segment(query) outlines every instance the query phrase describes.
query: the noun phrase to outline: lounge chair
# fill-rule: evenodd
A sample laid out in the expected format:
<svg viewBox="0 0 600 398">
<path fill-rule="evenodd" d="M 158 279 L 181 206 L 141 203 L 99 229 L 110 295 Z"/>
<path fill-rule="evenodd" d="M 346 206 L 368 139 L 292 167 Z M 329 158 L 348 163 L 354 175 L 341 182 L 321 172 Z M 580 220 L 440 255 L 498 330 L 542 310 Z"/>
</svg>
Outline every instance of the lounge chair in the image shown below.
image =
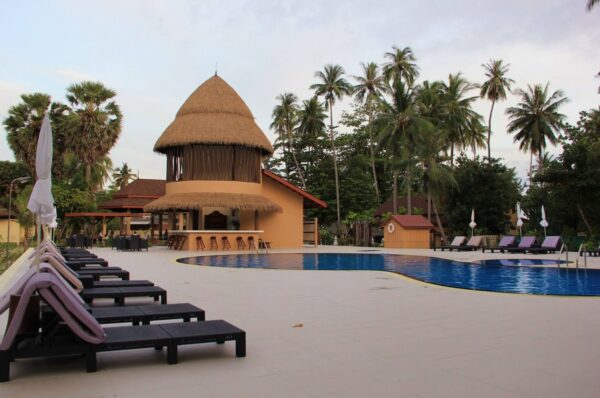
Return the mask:
<svg viewBox="0 0 600 398">
<path fill-rule="evenodd" d="M 531 247 L 525 251 L 533 254 L 538 253 L 555 253 L 556 251 L 560 251 L 562 245 L 562 241 L 560 236 L 547 236 L 539 247 Z"/>
<path fill-rule="evenodd" d="M 465 236 L 456 236 L 450 244 L 451 245 L 447 245 L 439 247 L 440 250 L 443 251 L 447 249 L 450 251 L 454 250 L 458 250 L 461 247 L 465 246 L 466 240 L 467 240 Z M 435 246 L 434 248 L 434 252 L 436 250 Z"/>
<path fill-rule="evenodd" d="M 484 248 L 482 248 L 482 251 L 488 250 L 493 253 L 496 250 L 503 252 L 508 249 L 516 246 L 516 240 L 514 236 L 503 236 L 500 241 L 498 245 L 494 247 Z"/>
<path fill-rule="evenodd" d="M 465 245 L 455 247 L 454 249 L 460 251 L 474 251 L 478 250 L 484 246 L 483 236 L 472 236 L 469 240 Z"/>
<path fill-rule="evenodd" d="M 500 251 L 502 252 L 514 252 L 525 253 L 529 250 L 535 247 L 536 247 L 537 240 L 535 236 L 526 236 L 521 239 L 521 240 L 518 246 L 514 247 L 510 247 L 503 250 Z"/>
<path fill-rule="evenodd" d="M 94 373 L 97 369 L 97 352 L 144 348 L 158 348 L 167 347 L 167 362 L 172 365 L 178 362 L 177 350 L 179 345 L 212 342 L 222 343 L 229 341 L 236 341 L 236 356 L 243 358 L 246 354 L 246 342 L 244 331 L 222 320 L 184 323 L 172 323 L 152 325 L 113 327 L 104 329 L 86 309 L 72 292 L 55 276 L 49 273 L 37 273 L 26 284 L 0 346 L 0 381 L 5 382 L 10 379 L 10 362 L 16 359 L 40 357 L 72 355 L 84 355 L 86 359 L 86 370 Z M 54 324 L 52 331 L 33 335 L 19 334 L 30 299 L 36 292 L 58 315 L 62 321 Z"/>
</svg>

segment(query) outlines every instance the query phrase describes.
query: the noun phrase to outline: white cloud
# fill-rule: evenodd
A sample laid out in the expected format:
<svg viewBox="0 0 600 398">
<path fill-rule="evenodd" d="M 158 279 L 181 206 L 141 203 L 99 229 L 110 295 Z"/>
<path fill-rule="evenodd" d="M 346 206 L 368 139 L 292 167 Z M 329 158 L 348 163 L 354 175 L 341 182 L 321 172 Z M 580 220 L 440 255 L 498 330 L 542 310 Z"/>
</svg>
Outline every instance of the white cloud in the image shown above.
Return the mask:
<svg viewBox="0 0 600 398">
<path fill-rule="evenodd" d="M 66 82 L 70 84 L 75 82 L 86 81 L 93 81 L 98 80 L 88 74 L 71 69 L 65 68 L 53 70 L 53 74 L 61 78 Z"/>
</svg>

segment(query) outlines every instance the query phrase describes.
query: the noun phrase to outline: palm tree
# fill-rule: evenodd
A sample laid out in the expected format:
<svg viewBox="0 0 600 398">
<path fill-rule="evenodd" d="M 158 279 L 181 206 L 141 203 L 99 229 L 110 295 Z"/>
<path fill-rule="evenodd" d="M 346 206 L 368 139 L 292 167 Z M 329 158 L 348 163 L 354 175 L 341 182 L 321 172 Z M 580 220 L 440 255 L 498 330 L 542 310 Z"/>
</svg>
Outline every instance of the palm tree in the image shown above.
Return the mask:
<svg viewBox="0 0 600 398">
<path fill-rule="evenodd" d="M 426 125 L 420 130 L 420 134 L 416 138 L 416 156 L 424 171 L 424 183 L 427 191 L 428 213 L 428 218 L 431 222 L 432 206 L 436 217 L 436 221 L 439 229 L 442 235 L 442 239 L 446 240 L 444 230 L 437 210 L 441 195 L 446 186 L 457 184 L 450 169 L 444 163 L 447 159 L 443 158 L 442 154 L 445 143 L 445 138 L 443 133 L 435 128 L 433 124 L 430 126 Z"/>
<path fill-rule="evenodd" d="M 491 147 L 490 143 L 491 133 L 491 125 L 494 106 L 497 101 L 505 100 L 507 97 L 507 91 L 511 93 L 511 85 L 515 81 L 506 76 L 509 69 L 510 64 L 503 64 L 503 60 L 490 60 L 488 64 L 482 64 L 487 79 L 481 86 L 480 91 L 480 98 L 486 98 L 492 102 L 488 122 L 488 134 L 487 138 L 488 158 L 488 163 L 491 158 Z"/>
<path fill-rule="evenodd" d="M 380 196 L 375 165 L 375 155 L 372 129 L 373 115 L 375 110 L 376 104 L 385 88 L 385 83 L 382 75 L 379 74 L 379 68 L 376 63 L 372 62 L 366 64 L 362 62 L 363 76 L 353 76 L 357 83 L 354 87 L 355 98 L 359 103 L 363 103 L 366 109 L 368 120 L 368 126 L 367 126 L 369 137 L 370 156 L 372 173 L 377 203 L 380 204 Z"/>
<path fill-rule="evenodd" d="M 587 3 L 587 10 L 590 11 L 600 2 L 600 0 L 588 0 Z"/>
<path fill-rule="evenodd" d="M 37 142 L 45 112 L 49 110 L 53 133 L 53 145 L 57 148 L 64 148 L 64 116 L 68 110 L 65 105 L 58 103 L 52 103 L 49 95 L 41 93 L 34 93 L 21 95 L 22 102 L 8 109 L 8 115 L 3 122 L 7 132 L 7 141 L 17 160 L 24 163 L 32 176 L 35 175 L 35 162 Z M 54 150 L 52 171 L 54 176 L 61 176 L 63 171 L 63 161 L 66 154 L 65 151 Z"/>
<path fill-rule="evenodd" d="M 270 126 L 270 128 L 276 131 L 280 139 L 284 136 L 283 141 L 284 141 L 289 153 L 291 153 L 297 173 L 301 183 L 302 188 L 306 191 L 306 185 L 303 172 L 296 156 L 293 133 L 296 128 L 298 121 L 297 119 L 298 107 L 297 103 L 298 99 L 293 93 L 283 93 L 276 98 L 279 102 L 274 108 L 272 114 L 273 121 Z"/>
<path fill-rule="evenodd" d="M 310 86 L 310 89 L 315 90 L 315 96 L 323 96 L 330 113 L 329 118 L 330 124 L 329 126 L 333 160 L 336 191 L 336 200 L 337 222 L 338 228 L 341 224 L 338 169 L 333 120 L 333 106 L 336 99 L 341 100 L 346 95 L 351 95 L 353 91 L 352 85 L 342 76 L 346 73 L 340 65 L 333 65 L 329 64 L 324 67 L 324 70 L 315 72 L 315 77 L 320 81 Z"/>
<path fill-rule="evenodd" d="M 390 101 L 382 99 L 380 113 L 375 122 L 380 129 L 379 144 L 390 152 L 393 160 L 399 160 L 393 167 L 394 182 L 396 181 L 398 172 L 397 167 L 401 166 L 405 167 L 406 175 L 407 202 L 408 214 L 412 215 L 411 186 L 411 170 L 414 166 L 415 148 L 415 141 L 421 130 L 431 128 L 431 123 L 419 115 L 415 91 L 399 79 L 396 79 L 394 85 L 390 89 L 391 97 Z M 396 190 L 394 186 L 394 212 L 397 212 L 396 199 Z"/>
<path fill-rule="evenodd" d="M 127 163 L 123 163 L 123 166 L 112 173 L 113 183 L 116 188 L 120 190 L 126 187 L 131 181 L 132 181 L 139 177 L 135 174 L 134 174 L 132 169 L 130 169 Z"/>
<path fill-rule="evenodd" d="M 120 134 L 122 117 L 119 107 L 112 99 L 116 96 L 116 92 L 106 87 L 101 82 L 82 82 L 68 87 L 66 96 L 73 110 L 73 132 L 76 136 L 72 149 L 78 155 L 85 167 L 85 178 L 87 183 L 91 185 L 92 173 L 92 165 L 109 152 L 116 142 Z"/>
<path fill-rule="evenodd" d="M 460 148 L 479 146 L 482 125 L 481 116 L 472 109 L 472 103 L 478 98 L 475 96 L 467 97 L 468 92 L 477 87 L 469 82 L 459 73 L 449 75 L 447 83 L 444 83 L 444 121 L 448 143 L 450 147 L 450 153 L 451 165 L 454 165 L 454 151 L 456 147 Z"/>
<path fill-rule="evenodd" d="M 555 91 L 549 96 L 549 82 L 544 86 L 537 84 L 533 87 L 528 85 L 527 91 L 519 90 L 517 92 L 521 99 L 517 106 L 508 108 L 505 113 L 509 116 L 508 133 L 515 133 L 514 142 L 519 142 L 519 149 L 530 152 L 530 186 L 531 180 L 533 155 L 538 154 L 540 167 L 543 167 L 543 152 L 548 142 L 554 145 L 558 142 L 557 135 L 563 126 L 564 115 L 559 112 L 559 107 L 568 101 L 561 90 Z"/>
<path fill-rule="evenodd" d="M 386 79 L 391 82 L 395 81 L 397 79 L 401 79 L 409 85 L 413 84 L 415 80 L 419 75 L 419 69 L 415 62 L 416 58 L 413 53 L 411 47 L 406 47 L 403 49 L 398 48 L 397 46 L 393 46 L 393 52 L 386 52 L 383 56 L 390 61 L 383 65 L 383 72 Z"/>
<path fill-rule="evenodd" d="M 302 106 L 298 111 L 298 122 L 296 130 L 297 134 L 304 143 L 303 147 L 308 148 L 308 162 L 309 166 L 308 171 L 310 176 L 313 170 L 315 162 L 314 153 L 315 149 L 319 146 L 319 141 L 325 137 L 325 130 L 326 126 L 324 121 L 327 116 L 325 110 L 324 106 L 315 95 L 309 100 L 303 101 Z"/>
</svg>

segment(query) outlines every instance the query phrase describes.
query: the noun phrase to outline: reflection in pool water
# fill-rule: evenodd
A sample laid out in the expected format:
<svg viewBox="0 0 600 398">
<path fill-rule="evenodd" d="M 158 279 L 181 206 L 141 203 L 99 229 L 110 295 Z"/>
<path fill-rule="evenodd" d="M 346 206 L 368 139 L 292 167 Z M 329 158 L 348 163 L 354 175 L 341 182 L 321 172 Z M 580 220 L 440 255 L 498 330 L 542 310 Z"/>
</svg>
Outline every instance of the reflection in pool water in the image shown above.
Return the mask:
<svg viewBox="0 0 600 398">
<path fill-rule="evenodd" d="M 557 268 L 556 261 L 544 260 L 514 260 L 487 260 L 477 264 L 430 257 L 376 254 L 303 253 L 305 254 L 258 254 L 224 255 L 181 258 L 178 262 L 209 266 L 248 268 L 258 268 L 304 270 L 357 270 L 388 271 L 398 273 L 408 277 L 435 284 L 459 288 L 503 292 L 555 295 L 577 295 L 600 296 L 600 270 L 591 269 Z M 550 267 L 527 266 L 526 264 L 555 264 Z"/>
</svg>

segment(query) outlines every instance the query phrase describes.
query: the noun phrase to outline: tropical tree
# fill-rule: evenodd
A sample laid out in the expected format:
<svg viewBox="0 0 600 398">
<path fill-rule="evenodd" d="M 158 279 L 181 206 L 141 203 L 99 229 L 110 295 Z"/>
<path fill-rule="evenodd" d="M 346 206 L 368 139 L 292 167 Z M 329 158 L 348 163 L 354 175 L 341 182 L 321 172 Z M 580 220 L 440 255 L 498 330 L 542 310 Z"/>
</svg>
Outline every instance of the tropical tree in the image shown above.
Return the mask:
<svg viewBox="0 0 600 398">
<path fill-rule="evenodd" d="M 419 75 L 419 69 L 416 63 L 416 58 L 410 47 L 406 47 L 401 49 L 396 46 L 393 46 L 392 51 L 384 53 L 384 57 L 389 60 L 388 62 L 383 65 L 383 72 L 386 79 L 391 82 L 400 79 L 409 85 L 413 84 L 415 80 Z"/>
<path fill-rule="evenodd" d="M 127 164 L 128 163 L 123 163 L 122 167 L 117 169 L 112 175 L 114 185 L 116 189 L 120 190 L 127 186 L 130 182 L 134 180 L 138 177 L 133 171 Z"/>
<path fill-rule="evenodd" d="M 353 76 L 357 83 L 354 87 L 355 99 L 365 107 L 368 119 L 368 124 L 367 128 L 369 137 L 370 161 L 377 204 L 380 203 L 380 195 L 375 164 L 375 154 L 372 124 L 374 117 L 374 112 L 382 92 L 385 90 L 385 83 L 383 77 L 379 72 L 379 68 L 376 63 L 371 62 L 366 64 L 362 62 L 363 76 Z"/>
<path fill-rule="evenodd" d="M 52 103 L 49 95 L 43 93 L 21 94 L 22 102 L 8 109 L 8 115 L 3 122 L 7 132 L 7 141 L 17 160 L 23 162 L 31 175 L 35 176 L 35 162 L 37 142 L 45 112 L 49 110 L 53 133 L 53 144 L 55 148 L 64 148 L 65 135 L 66 131 L 64 127 L 65 122 L 64 117 L 68 112 L 67 107 L 59 103 Z M 55 150 L 53 158 L 53 173 L 56 177 L 61 175 L 65 151 Z"/>
<path fill-rule="evenodd" d="M 530 152 L 530 186 L 534 154 L 538 154 L 540 167 L 543 167 L 543 152 L 548 143 L 555 145 L 558 141 L 557 135 L 563 127 L 564 114 L 559 113 L 559 108 L 568 100 L 560 89 L 549 95 L 549 82 L 544 86 L 537 84 L 533 86 L 528 85 L 527 91 L 518 89 L 517 93 L 521 98 L 517 106 L 508 108 L 505 113 L 509 116 L 508 133 L 515 133 L 514 142 L 519 142 L 519 149 Z"/>
<path fill-rule="evenodd" d="M 288 151 L 292 156 L 293 160 L 299 180 L 303 189 L 307 189 L 303 171 L 296 155 L 294 132 L 298 123 L 297 115 L 298 111 L 297 96 L 291 93 L 286 92 L 277 97 L 278 104 L 274 108 L 272 114 L 273 121 L 270 126 L 278 135 L 278 140 L 283 142 Z"/>
<path fill-rule="evenodd" d="M 338 228 L 341 224 L 339 189 L 339 181 L 337 159 L 333 119 L 333 106 L 336 100 L 340 100 L 346 95 L 351 95 L 353 90 L 352 86 L 343 76 L 345 72 L 343 68 L 339 65 L 327 64 L 323 71 L 316 71 L 315 76 L 320 82 L 311 85 L 310 89 L 315 90 L 315 96 L 323 96 L 330 113 L 329 117 L 330 125 L 329 123 L 330 136 L 334 169 L 334 173 L 336 192 L 336 202 L 337 222 Z"/>
<path fill-rule="evenodd" d="M 500 60 L 490 60 L 488 64 L 481 64 L 485 71 L 485 75 L 488 79 L 480 86 L 480 98 L 486 98 L 492 103 L 491 105 L 488 123 L 487 148 L 488 148 L 488 159 L 491 159 L 491 143 L 490 145 L 492 116 L 495 103 L 507 99 L 507 91 L 511 93 L 511 85 L 515 81 L 506 76 L 509 69 L 510 64 L 503 64 L 503 60 L 499 59 Z"/>
<path fill-rule="evenodd" d="M 391 155 L 392 161 L 394 184 L 397 179 L 398 167 L 405 167 L 408 215 L 412 214 L 412 208 L 411 193 L 412 189 L 411 178 L 411 172 L 415 162 L 415 144 L 416 138 L 423 129 L 433 128 L 430 122 L 425 119 L 419 114 L 416 102 L 416 95 L 414 90 L 400 79 L 396 79 L 394 85 L 390 87 L 391 96 L 390 100 L 382 99 L 380 112 L 375 122 L 380 132 L 378 137 L 380 146 L 386 149 Z M 394 186 L 394 198 L 396 198 L 396 190 Z"/>
<path fill-rule="evenodd" d="M 472 109 L 472 104 L 478 97 L 466 95 L 477 86 L 469 82 L 459 73 L 449 75 L 447 83 L 444 83 L 444 94 L 443 98 L 444 108 L 444 121 L 447 139 L 450 150 L 450 155 L 451 165 L 454 165 L 454 152 L 455 148 L 476 147 L 481 144 L 481 137 L 483 126 L 481 115 L 480 115 Z"/>
<path fill-rule="evenodd" d="M 304 100 L 301 107 L 298 110 L 298 121 L 296 129 L 296 134 L 301 143 L 300 147 L 304 149 L 305 156 L 307 159 L 308 169 L 307 169 L 309 176 L 313 173 L 316 160 L 317 162 L 316 150 L 321 147 L 321 143 L 326 136 L 326 126 L 324 121 L 327 117 L 324 106 L 315 96 L 308 100 Z"/>
<path fill-rule="evenodd" d="M 600 0 L 587 0 L 587 10 L 590 11 L 599 3 L 600 3 Z"/>
<path fill-rule="evenodd" d="M 436 222 L 445 242 L 446 239 L 444 231 L 439 215 L 438 210 L 442 194 L 447 187 L 456 184 L 450 168 L 443 163 L 448 160 L 442 156 L 442 149 L 445 144 L 445 138 L 443 132 L 436 129 L 433 124 L 429 125 L 425 124 L 416 138 L 415 154 L 424 171 L 423 175 L 425 188 L 427 192 L 428 214 L 428 218 L 431 222 L 432 206 L 436 217 Z"/>
<path fill-rule="evenodd" d="M 85 180 L 89 185 L 92 181 L 92 167 L 98 160 L 106 155 L 114 145 L 119 137 L 121 130 L 122 115 L 119 106 L 112 99 L 116 96 L 116 92 L 106 87 L 102 83 L 85 81 L 68 87 L 66 97 L 72 108 L 72 117 L 71 124 L 74 136 L 76 136 L 71 149 L 81 160 L 85 168 Z"/>
</svg>

